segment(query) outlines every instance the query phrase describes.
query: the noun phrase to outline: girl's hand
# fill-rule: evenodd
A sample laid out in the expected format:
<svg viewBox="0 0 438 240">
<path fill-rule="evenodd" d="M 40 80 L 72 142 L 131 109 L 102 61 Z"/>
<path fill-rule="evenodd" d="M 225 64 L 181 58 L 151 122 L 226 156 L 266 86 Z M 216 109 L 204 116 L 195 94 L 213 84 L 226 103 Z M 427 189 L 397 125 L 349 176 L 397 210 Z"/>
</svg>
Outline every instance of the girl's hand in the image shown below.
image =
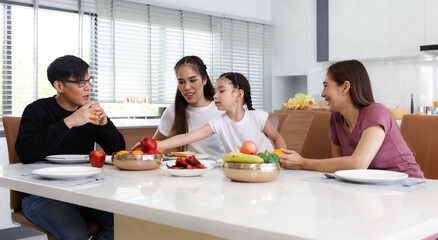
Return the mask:
<svg viewBox="0 0 438 240">
<path fill-rule="evenodd" d="M 281 164 L 283 168 L 288 169 L 299 170 L 303 169 L 303 166 L 304 158 L 296 152 L 292 150 L 289 150 L 281 148 L 281 150 L 286 154 L 284 155 L 279 155 Z"/>
<path fill-rule="evenodd" d="M 142 146 L 141 148 L 141 144 L 142 143 L 138 142 L 132 147 L 131 148 L 130 150 L 132 151 L 136 151 L 134 150 L 140 149 L 141 151 Z"/>
</svg>

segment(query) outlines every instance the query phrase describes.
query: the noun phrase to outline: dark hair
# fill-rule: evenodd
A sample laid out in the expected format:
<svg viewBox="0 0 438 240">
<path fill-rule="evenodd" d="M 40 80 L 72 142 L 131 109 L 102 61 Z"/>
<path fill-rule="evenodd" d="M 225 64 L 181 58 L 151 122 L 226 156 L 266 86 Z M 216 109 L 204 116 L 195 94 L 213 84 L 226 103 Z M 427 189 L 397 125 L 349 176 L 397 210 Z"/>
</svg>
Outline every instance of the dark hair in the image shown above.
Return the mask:
<svg viewBox="0 0 438 240">
<path fill-rule="evenodd" d="M 363 64 L 356 60 L 348 60 L 335 63 L 328 68 L 327 74 L 329 74 L 337 84 L 338 86 L 342 85 L 346 81 L 350 81 L 350 94 L 354 105 L 360 108 L 362 108 L 375 102 L 373 95 L 372 88 L 369 76 Z"/>
<path fill-rule="evenodd" d="M 56 80 L 62 81 L 67 80 L 71 77 L 75 77 L 77 81 L 78 80 L 83 80 L 88 71 L 89 66 L 86 62 L 79 58 L 75 56 L 71 55 L 67 55 L 60 57 L 55 60 L 48 66 L 47 71 L 47 76 L 52 86 Z"/>
<path fill-rule="evenodd" d="M 254 110 L 253 106 L 252 108 L 251 91 L 249 82 L 246 77 L 239 73 L 235 72 L 229 72 L 227 73 L 223 73 L 219 78 L 223 77 L 231 81 L 232 84 L 235 89 L 240 89 L 244 91 L 244 102 L 247 106 L 248 110 Z"/>
<path fill-rule="evenodd" d="M 206 83 L 203 88 L 203 93 L 205 98 L 211 101 L 213 100 L 214 93 L 214 88 L 207 72 L 207 67 L 204 63 L 199 57 L 195 56 L 185 56 L 177 62 L 174 69 L 176 75 L 181 67 L 185 65 L 189 65 L 201 76 L 202 80 L 206 79 Z M 179 90 L 177 88 L 175 99 L 175 119 L 170 132 L 171 136 L 181 134 L 188 133 L 188 116 L 186 110 L 188 103 Z"/>
</svg>

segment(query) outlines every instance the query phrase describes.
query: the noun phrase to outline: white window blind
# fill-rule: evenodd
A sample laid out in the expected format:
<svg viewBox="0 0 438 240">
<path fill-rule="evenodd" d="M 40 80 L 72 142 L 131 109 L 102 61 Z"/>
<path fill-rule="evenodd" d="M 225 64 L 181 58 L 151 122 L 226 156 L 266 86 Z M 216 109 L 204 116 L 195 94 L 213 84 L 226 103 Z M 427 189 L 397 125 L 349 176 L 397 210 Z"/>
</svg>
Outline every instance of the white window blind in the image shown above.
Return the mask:
<svg viewBox="0 0 438 240">
<path fill-rule="evenodd" d="M 94 0 L 41 0 L 37 1 L 25 0 L 0 2 L 0 9 L 1 15 L 0 24 L 2 41 L 0 46 L 2 50 L 1 79 L 1 102 L 2 116 L 10 115 L 21 116 L 25 106 L 38 99 L 55 95 L 56 92 L 47 80 L 46 71 L 48 64 L 58 57 L 63 55 L 70 54 L 82 57 L 85 61 L 89 62 L 92 55 L 93 21 L 92 15 L 95 10 Z"/>
<path fill-rule="evenodd" d="M 177 83 L 173 67 L 179 59 L 187 55 L 196 55 L 202 58 L 208 68 L 208 72 L 213 83 L 221 73 L 232 71 L 240 72 L 248 78 L 252 87 L 253 105 L 256 109 L 271 109 L 271 26 L 262 24 L 154 6 L 126 0 L 28 0 L 0 1 L 0 18 L 1 36 L 0 46 L 2 50 L 1 79 L 1 114 L 20 116 L 25 106 L 35 100 L 57 94 L 46 78 L 46 70 L 49 63 L 59 56 L 69 54 L 81 57 L 91 65 L 91 74 L 95 76 L 91 95 L 92 99 L 117 106 L 105 110 L 109 116 L 129 114 L 126 102 L 138 101 L 159 104 L 173 104 Z M 112 112 L 114 110 L 123 110 L 118 113 Z"/>
<path fill-rule="evenodd" d="M 177 82 L 173 68 L 177 61 L 185 55 L 197 55 L 205 62 L 210 78 L 214 82 L 221 73 L 233 71 L 243 73 L 249 80 L 251 85 L 254 109 L 271 109 L 271 42 L 270 37 L 271 26 L 263 24 L 213 16 L 125 1 L 98 0 L 97 8 L 98 20 L 98 70 L 99 85 L 97 98 L 101 101 L 126 103 L 126 99 L 139 98 L 148 98 L 152 103 L 165 104 L 173 103 L 177 86 Z"/>
</svg>

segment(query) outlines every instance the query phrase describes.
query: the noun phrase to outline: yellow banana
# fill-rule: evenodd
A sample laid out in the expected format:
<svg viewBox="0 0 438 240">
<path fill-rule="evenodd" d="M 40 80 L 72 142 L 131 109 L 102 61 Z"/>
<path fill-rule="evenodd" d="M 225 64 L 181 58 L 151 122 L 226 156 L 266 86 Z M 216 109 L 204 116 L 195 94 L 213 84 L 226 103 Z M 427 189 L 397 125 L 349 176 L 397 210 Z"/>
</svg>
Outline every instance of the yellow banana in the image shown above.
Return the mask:
<svg viewBox="0 0 438 240">
<path fill-rule="evenodd" d="M 265 161 L 260 157 L 256 155 L 246 154 L 245 154 L 238 152 L 231 152 L 222 157 L 224 161 L 224 162 L 228 162 L 245 163 L 261 163 Z"/>
</svg>

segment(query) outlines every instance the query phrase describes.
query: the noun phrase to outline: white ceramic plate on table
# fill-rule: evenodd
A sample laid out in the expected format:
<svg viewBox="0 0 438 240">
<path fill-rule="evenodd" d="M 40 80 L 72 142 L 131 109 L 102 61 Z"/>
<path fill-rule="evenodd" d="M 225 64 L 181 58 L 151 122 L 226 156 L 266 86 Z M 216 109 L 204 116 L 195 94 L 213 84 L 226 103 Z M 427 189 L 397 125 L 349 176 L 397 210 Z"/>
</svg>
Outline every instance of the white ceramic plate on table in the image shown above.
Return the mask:
<svg viewBox="0 0 438 240">
<path fill-rule="evenodd" d="M 357 169 L 355 170 L 344 170 L 336 171 L 335 174 L 338 177 L 344 180 L 355 182 L 364 183 L 384 183 L 397 181 L 409 177 L 406 173 L 391 171 L 382 170 L 366 169 Z"/>
<path fill-rule="evenodd" d="M 55 179 L 79 178 L 89 177 L 97 174 L 102 170 L 99 168 L 82 166 L 80 167 L 58 167 L 44 168 L 33 170 L 32 173 L 44 178 Z"/>
<path fill-rule="evenodd" d="M 171 166 L 175 165 L 175 161 L 165 161 L 167 162 L 161 164 L 161 169 L 162 169 L 168 174 L 175 176 L 185 177 L 200 176 L 210 169 L 214 168 L 214 166 L 216 162 L 215 161 L 207 160 L 198 160 L 207 168 L 203 169 L 171 169 L 167 168 L 167 165 Z"/>
<path fill-rule="evenodd" d="M 205 159 L 210 158 L 212 157 L 206 154 L 196 154 L 195 157 L 197 159 Z M 178 158 L 174 156 L 170 156 L 166 154 L 163 154 L 163 158 L 166 160 L 175 160 Z"/>
<path fill-rule="evenodd" d="M 65 163 L 69 164 L 74 163 L 83 163 L 90 162 L 89 159 L 89 155 L 81 154 L 61 154 L 57 155 L 50 155 L 45 157 L 45 159 L 51 162 L 58 163 Z"/>
</svg>

